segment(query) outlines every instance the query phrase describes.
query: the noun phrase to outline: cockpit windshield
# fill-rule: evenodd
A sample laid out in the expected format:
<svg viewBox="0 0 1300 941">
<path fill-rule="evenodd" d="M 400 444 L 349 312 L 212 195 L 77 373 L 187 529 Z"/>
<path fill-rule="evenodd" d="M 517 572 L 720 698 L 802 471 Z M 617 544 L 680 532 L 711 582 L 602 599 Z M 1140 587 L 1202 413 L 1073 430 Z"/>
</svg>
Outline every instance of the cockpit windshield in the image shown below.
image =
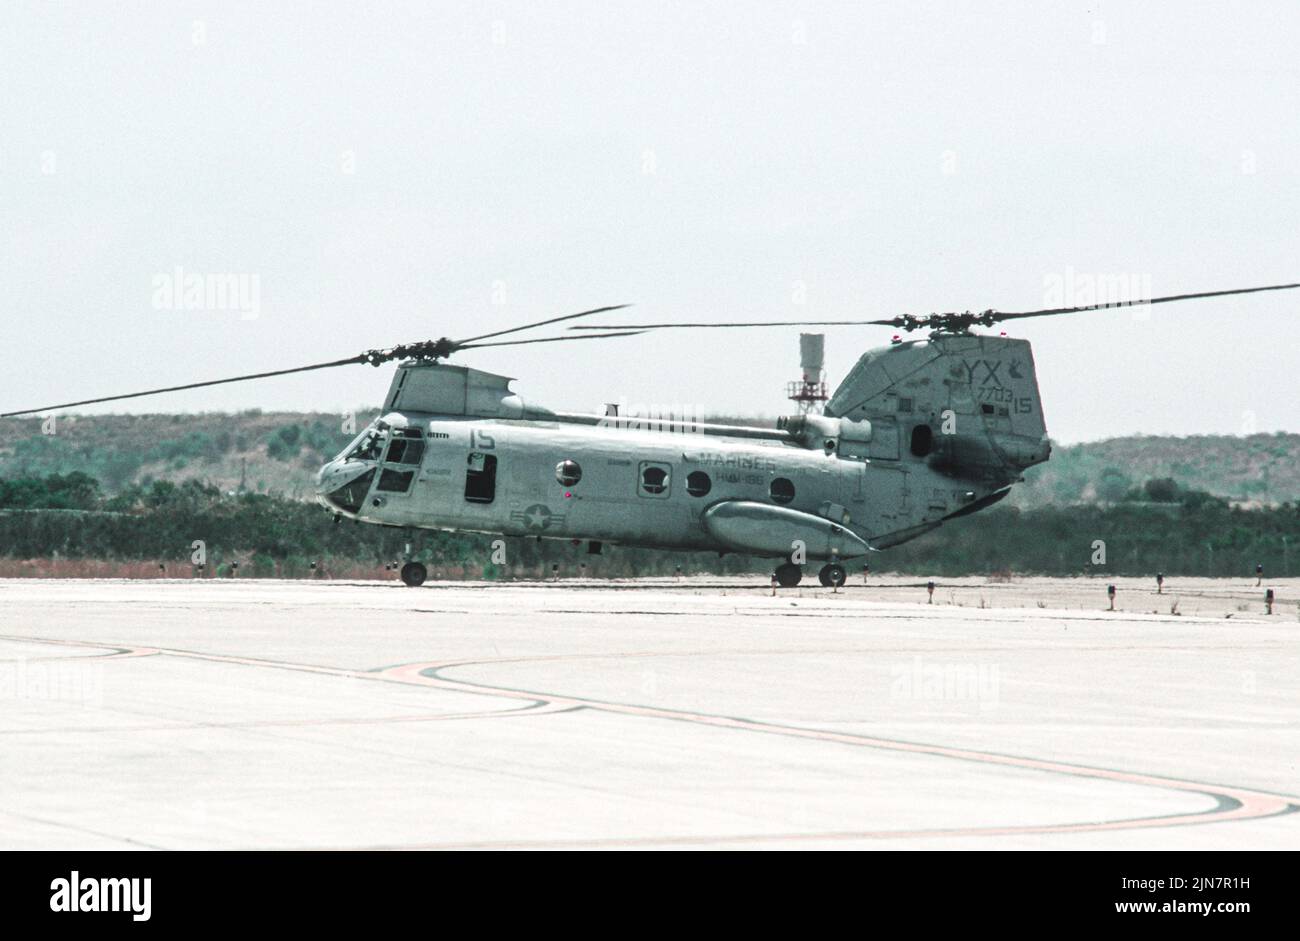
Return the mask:
<svg viewBox="0 0 1300 941">
<path fill-rule="evenodd" d="M 343 461 L 378 460 L 383 453 L 388 440 L 390 426 L 382 420 L 376 420 L 361 433 L 348 447 L 341 456 Z"/>
</svg>

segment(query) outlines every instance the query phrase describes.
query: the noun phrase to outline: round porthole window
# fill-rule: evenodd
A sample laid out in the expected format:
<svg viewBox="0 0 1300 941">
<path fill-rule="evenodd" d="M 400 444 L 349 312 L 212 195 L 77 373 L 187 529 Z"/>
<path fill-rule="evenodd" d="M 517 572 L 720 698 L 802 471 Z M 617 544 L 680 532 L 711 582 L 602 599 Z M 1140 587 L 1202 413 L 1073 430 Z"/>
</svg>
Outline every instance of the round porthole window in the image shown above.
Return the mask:
<svg viewBox="0 0 1300 941">
<path fill-rule="evenodd" d="M 663 494 L 668 489 L 668 473 L 665 469 L 654 466 L 649 466 L 642 470 L 642 487 L 645 493 L 653 495 Z"/>
<path fill-rule="evenodd" d="M 569 487 L 573 486 L 581 480 L 582 474 L 582 470 L 577 462 L 570 460 L 563 460 L 556 465 L 556 479 L 562 486 Z"/>
<path fill-rule="evenodd" d="M 772 480 L 769 491 L 772 500 L 779 504 L 788 504 L 795 498 L 795 488 L 792 482 L 788 478 L 779 477 Z"/>
<path fill-rule="evenodd" d="M 702 471 L 697 470 L 690 473 L 686 479 L 688 493 L 692 496 L 697 497 L 701 497 L 707 495 L 711 489 L 711 480 L 708 474 Z"/>
</svg>

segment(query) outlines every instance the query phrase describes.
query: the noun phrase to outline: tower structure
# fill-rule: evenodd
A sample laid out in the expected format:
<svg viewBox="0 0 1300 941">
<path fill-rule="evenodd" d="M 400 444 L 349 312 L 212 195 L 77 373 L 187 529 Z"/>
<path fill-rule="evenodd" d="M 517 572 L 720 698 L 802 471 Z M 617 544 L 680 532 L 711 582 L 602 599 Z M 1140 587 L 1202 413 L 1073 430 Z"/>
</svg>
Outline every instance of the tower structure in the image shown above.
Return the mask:
<svg viewBox="0 0 1300 941">
<path fill-rule="evenodd" d="M 787 397 L 798 405 L 800 414 L 821 414 L 824 404 L 829 398 L 825 380 L 824 357 L 824 334 L 801 333 L 800 338 L 800 361 L 801 375 L 800 379 L 787 384 Z"/>
</svg>

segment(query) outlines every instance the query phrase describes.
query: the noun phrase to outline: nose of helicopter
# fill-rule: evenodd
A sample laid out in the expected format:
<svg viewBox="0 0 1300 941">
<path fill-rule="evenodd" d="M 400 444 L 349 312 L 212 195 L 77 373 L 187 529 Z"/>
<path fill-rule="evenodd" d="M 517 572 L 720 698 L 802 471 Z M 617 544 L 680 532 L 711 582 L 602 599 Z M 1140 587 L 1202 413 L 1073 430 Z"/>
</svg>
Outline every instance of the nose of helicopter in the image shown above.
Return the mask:
<svg viewBox="0 0 1300 941">
<path fill-rule="evenodd" d="M 317 497 L 322 496 L 325 491 L 326 483 L 334 479 L 338 472 L 342 462 L 335 460 L 324 464 L 318 471 L 316 477 L 316 485 L 315 490 Z"/>
<path fill-rule="evenodd" d="M 322 466 L 316 475 L 315 488 L 315 498 L 317 502 L 327 507 L 332 507 L 327 497 L 331 490 L 336 489 L 340 481 L 341 461 L 331 461 Z"/>
<path fill-rule="evenodd" d="M 374 466 L 370 462 L 334 460 L 324 465 L 317 473 L 315 495 L 317 502 L 334 511 L 343 511 L 354 515 L 359 511 L 375 473 Z"/>
</svg>

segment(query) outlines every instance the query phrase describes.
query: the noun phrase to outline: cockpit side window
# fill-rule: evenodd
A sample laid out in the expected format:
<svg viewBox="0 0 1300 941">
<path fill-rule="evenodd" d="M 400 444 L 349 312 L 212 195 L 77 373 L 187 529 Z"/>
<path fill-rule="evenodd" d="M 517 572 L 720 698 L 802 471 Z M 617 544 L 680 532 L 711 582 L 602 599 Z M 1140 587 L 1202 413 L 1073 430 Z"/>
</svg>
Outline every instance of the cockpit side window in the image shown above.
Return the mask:
<svg viewBox="0 0 1300 941">
<path fill-rule="evenodd" d="M 382 471 L 377 487 L 378 491 L 404 493 L 410 488 L 414 474 L 414 470 L 400 471 L 385 467 Z"/>
<path fill-rule="evenodd" d="M 387 463 L 394 464 L 419 465 L 422 459 L 424 450 L 424 442 L 417 438 L 396 438 L 391 442 L 385 459 Z"/>
<path fill-rule="evenodd" d="M 349 447 L 345 453 L 344 460 L 378 460 L 388 439 L 389 425 L 382 421 L 377 421 L 360 434 Z"/>
<path fill-rule="evenodd" d="M 424 440 L 420 436 L 420 429 L 414 428 L 398 429 L 393 434 L 393 442 L 389 447 L 389 451 L 383 460 L 390 464 L 412 464 L 419 465 L 424 456 Z"/>
<path fill-rule="evenodd" d="M 411 428 L 392 428 L 379 421 L 376 435 L 361 441 L 356 455 L 362 459 L 377 459 L 382 452 L 385 465 L 381 471 L 376 490 L 393 493 L 405 493 L 411 488 L 417 468 L 423 456 L 424 444 L 420 430 Z M 384 443 L 388 446 L 384 452 Z"/>
</svg>

